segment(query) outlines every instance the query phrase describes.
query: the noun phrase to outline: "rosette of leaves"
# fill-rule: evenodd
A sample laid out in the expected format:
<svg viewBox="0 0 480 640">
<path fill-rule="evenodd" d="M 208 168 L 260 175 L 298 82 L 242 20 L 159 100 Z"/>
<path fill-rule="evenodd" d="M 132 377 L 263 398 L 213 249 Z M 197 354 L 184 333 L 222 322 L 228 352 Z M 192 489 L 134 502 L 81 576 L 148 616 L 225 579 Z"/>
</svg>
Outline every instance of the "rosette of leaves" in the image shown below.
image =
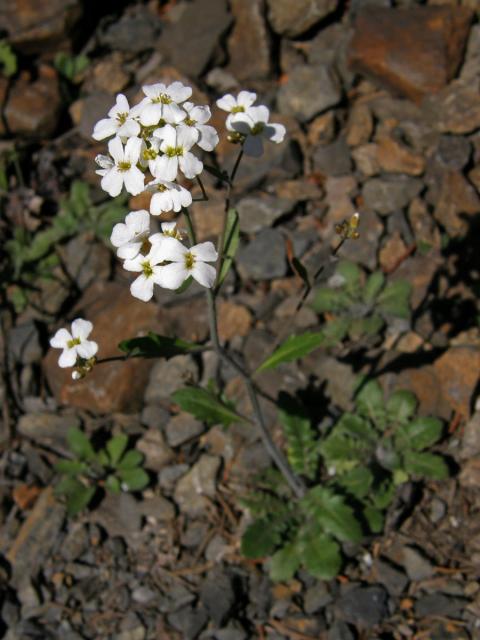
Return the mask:
<svg viewBox="0 0 480 640">
<path fill-rule="evenodd" d="M 326 466 L 332 478 L 329 484 L 338 487 L 360 504 L 371 530 L 376 533 L 382 531 L 385 511 L 395 496 L 397 486 L 410 479 L 442 479 L 448 476 L 449 471 L 444 456 L 427 451 L 443 437 L 443 423 L 435 417 L 416 417 L 417 399 L 411 391 L 397 390 L 386 400 L 378 381 L 361 382 L 356 398 L 356 413 L 344 413 L 320 444 L 320 450 Z"/>
<path fill-rule="evenodd" d="M 390 319 L 397 318 L 408 320 L 410 316 L 409 300 L 411 287 L 407 281 L 399 280 L 388 282 L 381 271 L 376 271 L 367 276 L 365 272 L 355 264 L 347 261 L 340 261 L 333 276 L 329 281 L 329 286 L 317 287 L 311 307 L 318 313 L 326 313 L 332 316 L 324 329 L 332 343 L 340 341 L 348 336 L 354 341 L 363 336 L 376 336 Z"/>
<path fill-rule="evenodd" d="M 78 428 L 70 428 L 67 433 L 68 444 L 73 458 L 61 460 L 55 464 L 55 469 L 63 476 L 55 488 L 56 494 L 66 497 L 67 513 L 71 516 L 77 514 L 89 505 L 102 488 L 115 493 L 122 491 L 140 491 L 149 484 L 149 475 L 142 469 L 143 456 L 137 449 L 128 449 L 128 437 L 124 434 L 115 435 L 108 440 L 105 447 L 96 451 L 87 435 Z"/>
</svg>

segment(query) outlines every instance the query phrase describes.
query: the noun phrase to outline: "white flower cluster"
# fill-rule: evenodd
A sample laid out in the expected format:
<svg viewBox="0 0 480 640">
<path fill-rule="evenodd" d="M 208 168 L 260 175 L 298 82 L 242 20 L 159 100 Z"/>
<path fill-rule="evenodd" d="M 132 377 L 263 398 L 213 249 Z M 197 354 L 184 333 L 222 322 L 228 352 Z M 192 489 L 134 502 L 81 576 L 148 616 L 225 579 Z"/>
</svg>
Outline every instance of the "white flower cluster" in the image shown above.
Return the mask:
<svg viewBox="0 0 480 640">
<path fill-rule="evenodd" d="M 92 360 L 98 351 L 98 346 L 96 342 L 87 339 L 93 328 L 92 322 L 79 318 L 73 321 L 71 327 L 71 332 L 64 328 L 59 329 L 50 340 L 51 347 L 62 349 L 58 363 L 61 368 L 75 367 L 71 377 L 75 380 L 81 378 L 86 372 L 92 368 L 93 364 Z"/>
</svg>

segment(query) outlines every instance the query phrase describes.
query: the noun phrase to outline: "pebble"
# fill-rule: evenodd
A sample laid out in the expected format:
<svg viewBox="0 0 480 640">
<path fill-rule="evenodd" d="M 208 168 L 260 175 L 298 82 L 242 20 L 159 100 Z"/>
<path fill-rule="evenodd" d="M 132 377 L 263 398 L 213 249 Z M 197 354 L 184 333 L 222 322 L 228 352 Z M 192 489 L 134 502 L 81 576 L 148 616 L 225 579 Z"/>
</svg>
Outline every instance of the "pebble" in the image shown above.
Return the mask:
<svg viewBox="0 0 480 640">
<path fill-rule="evenodd" d="M 254 239 L 240 250 L 237 256 L 237 266 L 242 278 L 251 278 L 255 280 L 269 280 L 282 277 L 287 273 L 287 265 L 285 253 L 285 243 L 283 234 L 278 229 L 265 229 L 258 234 Z"/>
<path fill-rule="evenodd" d="M 382 215 L 387 215 L 407 206 L 413 198 L 417 196 L 423 189 L 423 184 L 418 178 L 414 178 L 403 176 L 371 178 L 365 182 L 362 189 L 362 193 L 366 207 Z"/>
<path fill-rule="evenodd" d="M 203 453 L 200 458 L 185 475 L 180 478 L 175 488 L 174 497 L 181 511 L 193 517 L 199 515 L 204 512 L 208 503 L 207 497 L 214 497 L 216 489 L 216 478 L 221 462 L 221 458 Z"/>
<path fill-rule="evenodd" d="M 194 640 L 206 625 L 208 621 L 208 615 L 204 608 L 201 607 L 195 608 L 190 605 L 172 613 L 167 616 L 168 623 L 174 628 L 183 634 L 183 638 L 186 640 Z"/>
<path fill-rule="evenodd" d="M 401 595 L 407 587 L 409 581 L 407 576 L 400 568 L 395 566 L 389 562 L 380 558 L 377 558 L 374 563 L 373 567 L 379 582 L 384 585 L 390 594 L 397 596 Z"/>
<path fill-rule="evenodd" d="M 403 565 L 410 580 L 417 581 L 431 578 L 435 572 L 435 568 L 431 561 L 422 553 L 418 550 L 409 546 L 405 546 L 402 551 Z"/>
<path fill-rule="evenodd" d="M 340 136 L 336 141 L 330 144 L 319 146 L 313 156 L 313 162 L 314 170 L 326 176 L 340 176 L 351 173 L 352 163 L 349 148 L 344 137 Z"/>
<path fill-rule="evenodd" d="M 328 633 L 328 640 L 355 640 L 355 636 L 348 625 L 342 621 L 335 621 L 333 625 L 329 628 Z"/>
<path fill-rule="evenodd" d="M 38 330 L 33 320 L 14 326 L 9 333 L 8 347 L 11 355 L 16 361 L 24 365 L 31 364 L 40 360 L 43 354 L 40 343 Z"/>
<path fill-rule="evenodd" d="M 275 32 L 288 37 L 296 37 L 302 34 L 331 13 L 337 8 L 337 4 L 336 0 L 298 0 L 293 3 L 289 0 L 267 0 L 268 8 L 268 17 L 273 29 Z"/>
<path fill-rule="evenodd" d="M 159 473 L 168 463 L 172 461 L 174 457 L 174 453 L 171 448 L 167 445 L 163 433 L 154 427 L 148 429 L 140 439 L 136 442 L 136 448 L 145 456 L 144 465 L 146 468 Z"/>
<path fill-rule="evenodd" d="M 236 601 L 236 595 L 234 589 L 232 576 L 225 571 L 219 568 L 214 568 L 207 576 L 201 584 L 199 594 L 200 600 L 204 605 L 210 617 L 217 626 L 221 626 L 226 622 L 233 607 Z"/>
<path fill-rule="evenodd" d="M 333 599 L 326 585 L 322 582 L 319 582 L 306 590 L 304 597 L 303 610 L 304 608 L 305 613 L 310 615 L 315 613 L 322 609 L 333 601 Z"/>
<path fill-rule="evenodd" d="M 170 402 L 172 394 L 177 390 L 185 386 L 187 382 L 196 382 L 198 379 L 198 368 L 193 358 L 188 355 L 181 355 L 168 359 L 162 359 L 155 363 L 151 371 L 149 381 L 145 393 L 145 402 L 149 404 L 161 404 L 166 401 Z"/>
<path fill-rule="evenodd" d="M 237 205 L 237 209 L 240 221 L 240 231 L 247 233 L 255 233 L 260 231 L 266 227 L 272 226 L 278 219 L 292 211 L 295 205 L 294 201 L 284 198 L 279 198 L 271 196 L 265 196 L 261 197 L 255 196 L 247 196 L 239 201 Z"/>
<path fill-rule="evenodd" d="M 203 424 L 197 420 L 190 414 L 185 412 L 182 412 L 171 418 L 166 427 L 166 435 L 169 446 L 175 447 L 179 446 L 199 436 L 204 430 Z"/>
<path fill-rule="evenodd" d="M 388 615 L 387 600 L 387 593 L 383 586 L 375 585 L 370 586 L 358 586 L 351 588 L 338 599 L 337 606 L 342 617 L 346 622 L 358 625 L 369 629 L 380 623 Z"/>
<path fill-rule="evenodd" d="M 105 46 L 109 47 L 116 51 L 123 51 L 129 53 L 137 54 L 146 50 L 155 48 L 161 29 L 161 23 L 156 13 L 143 5 L 132 7 L 122 15 L 120 19 L 113 22 L 100 37 L 100 43 Z"/>
</svg>

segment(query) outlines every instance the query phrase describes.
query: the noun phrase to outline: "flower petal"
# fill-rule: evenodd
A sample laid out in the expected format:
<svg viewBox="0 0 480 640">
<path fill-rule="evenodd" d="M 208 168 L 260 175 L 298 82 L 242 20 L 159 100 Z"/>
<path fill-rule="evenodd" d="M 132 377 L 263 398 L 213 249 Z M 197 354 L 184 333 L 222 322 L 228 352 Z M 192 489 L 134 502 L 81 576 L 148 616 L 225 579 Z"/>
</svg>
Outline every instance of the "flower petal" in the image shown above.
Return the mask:
<svg viewBox="0 0 480 640">
<path fill-rule="evenodd" d="M 82 340 L 85 340 L 91 332 L 93 328 L 93 324 L 89 321 L 79 318 L 73 321 L 71 326 L 72 334 L 73 338 L 78 338 Z"/>
<path fill-rule="evenodd" d="M 147 278 L 143 273 L 133 281 L 130 287 L 131 294 L 135 297 L 141 300 L 146 302 L 150 300 L 153 296 L 154 281 L 152 277 Z"/>
<path fill-rule="evenodd" d="M 175 262 L 168 265 L 161 267 L 155 276 L 155 280 L 158 285 L 164 288 L 174 290 L 180 287 L 188 276 L 189 272 L 183 262 Z"/>
<path fill-rule="evenodd" d="M 218 256 L 216 249 L 212 242 L 208 241 L 196 245 L 191 247 L 190 251 L 198 260 L 208 262 L 217 260 Z"/>
<path fill-rule="evenodd" d="M 261 105 L 254 107 L 250 107 L 247 112 L 247 115 L 250 116 L 255 123 L 259 122 L 266 123 L 268 122 L 270 114 L 269 110 L 265 105 Z"/>
<path fill-rule="evenodd" d="M 203 262 L 196 262 L 191 272 L 191 274 L 196 281 L 203 286 L 209 288 L 213 287 L 216 279 L 216 270 L 214 267 Z"/>
<path fill-rule="evenodd" d="M 253 92 L 249 92 L 244 90 L 238 94 L 237 101 L 238 105 L 242 106 L 246 109 L 250 108 L 253 104 L 257 98 L 257 94 Z"/>
<path fill-rule="evenodd" d="M 108 142 L 108 147 L 109 153 L 112 157 L 116 164 L 124 160 L 124 148 L 121 139 L 117 136 Z"/>
<path fill-rule="evenodd" d="M 144 105 L 139 118 L 142 125 L 147 126 L 152 126 L 157 125 L 160 120 L 162 116 L 162 105 L 159 103 L 151 104 Z"/>
<path fill-rule="evenodd" d="M 178 262 L 184 263 L 184 257 L 188 250 L 180 241 L 172 237 L 166 237 L 164 241 L 161 245 L 162 251 L 162 256 L 163 260 Z"/>
<path fill-rule="evenodd" d="M 197 140 L 199 135 L 195 127 L 191 127 L 180 124 L 176 129 L 177 135 L 177 146 L 183 148 L 184 152 L 189 150 L 195 144 Z"/>
<path fill-rule="evenodd" d="M 230 112 L 237 104 L 236 100 L 232 94 L 227 94 L 220 98 L 216 102 L 217 107 L 225 111 Z"/>
<path fill-rule="evenodd" d="M 209 152 L 213 150 L 217 145 L 219 141 L 219 137 L 215 128 L 209 125 L 205 125 L 199 124 L 197 128 L 200 134 L 200 138 L 197 142 L 197 145 L 202 149 Z"/>
<path fill-rule="evenodd" d="M 182 171 L 187 178 L 192 179 L 197 175 L 201 173 L 203 169 L 203 163 L 195 156 L 191 152 L 187 152 L 179 157 L 179 164 Z"/>
<path fill-rule="evenodd" d="M 158 158 L 155 167 L 155 172 L 154 176 L 159 179 L 167 181 L 173 181 L 177 177 L 178 169 L 178 156 L 169 157 L 165 155 Z"/>
<path fill-rule="evenodd" d="M 96 342 L 87 340 L 76 346 L 76 350 L 78 355 L 83 358 L 88 359 L 93 357 L 97 353 L 98 349 L 98 345 Z"/>
<path fill-rule="evenodd" d="M 135 166 L 132 166 L 129 170 L 124 173 L 124 177 L 125 187 L 128 193 L 135 196 L 142 192 L 144 189 L 144 184 L 145 176 L 142 171 Z"/>
<path fill-rule="evenodd" d="M 75 348 L 66 348 L 60 355 L 58 363 L 61 368 L 65 368 L 74 366 L 77 360 L 77 353 Z"/>
<path fill-rule="evenodd" d="M 184 85 L 179 81 L 175 81 L 167 87 L 166 92 L 175 102 L 179 103 L 183 102 L 189 98 L 192 94 L 192 88 L 188 86 Z"/>
<path fill-rule="evenodd" d="M 177 124 L 181 122 L 185 118 L 186 114 L 184 110 L 174 103 L 168 104 L 163 104 L 162 117 L 165 122 L 172 124 Z"/>
<path fill-rule="evenodd" d="M 115 197 L 119 195 L 122 190 L 123 184 L 123 174 L 115 167 L 114 167 L 106 173 L 103 177 L 101 181 L 101 185 L 102 189 L 108 193 L 111 197 Z"/>
<path fill-rule="evenodd" d="M 125 156 L 125 161 L 129 162 L 133 165 L 137 163 L 139 158 L 142 145 L 142 139 L 137 137 L 132 137 L 127 141 L 124 152 Z"/>
<path fill-rule="evenodd" d="M 268 123 L 265 127 L 262 133 L 263 136 L 273 142 L 277 143 L 281 143 L 284 139 L 286 132 L 286 128 L 281 124 Z"/>
<path fill-rule="evenodd" d="M 73 338 L 66 328 L 60 328 L 50 340 L 50 345 L 55 348 L 59 348 L 63 349 L 67 347 L 67 343 Z"/>
<path fill-rule="evenodd" d="M 97 122 L 95 125 L 92 136 L 96 140 L 102 140 L 112 135 L 116 135 L 117 129 L 115 121 L 109 118 L 110 119 L 103 119 Z"/>
<path fill-rule="evenodd" d="M 142 242 L 130 242 L 125 244 L 117 249 L 117 254 L 118 258 L 125 260 L 132 260 L 138 256 L 142 247 Z"/>
</svg>

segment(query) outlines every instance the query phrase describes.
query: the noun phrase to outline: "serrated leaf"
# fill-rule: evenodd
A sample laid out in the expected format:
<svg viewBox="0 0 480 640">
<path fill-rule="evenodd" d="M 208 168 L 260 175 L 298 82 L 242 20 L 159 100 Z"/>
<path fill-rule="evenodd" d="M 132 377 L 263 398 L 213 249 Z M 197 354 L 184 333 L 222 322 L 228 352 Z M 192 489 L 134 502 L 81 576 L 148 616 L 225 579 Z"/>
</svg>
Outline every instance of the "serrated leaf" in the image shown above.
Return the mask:
<svg viewBox="0 0 480 640">
<path fill-rule="evenodd" d="M 376 271 L 368 277 L 362 293 L 363 293 L 363 299 L 366 304 L 372 304 L 375 300 L 382 289 L 384 285 L 385 281 L 385 277 L 381 271 Z"/>
<path fill-rule="evenodd" d="M 384 396 L 383 391 L 379 383 L 375 379 L 367 382 L 362 381 L 359 386 L 355 397 L 355 401 L 359 414 L 368 418 L 381 428 L 386 426 L 385 417 Z"/>
<path fill-rule="evenodd" d="M 304 475 L 310 479 L 314 478 L 318 464 L 318 448 L 316 439 L 310 421 L 303 408 L 294 398 L 285 393 L 280 393 L 278 402 L 279 408 L 279 416 L 287 441 L 287 455 L 291 466 L 296 473 Z"/>
<path fill-rule="evenodd" d="M 390 480 L 384 480 L 379 486 L 375 488 L 371 495 L 371 500 L 376 508 L 382 510 L 387 508 L 391 503 L 394 497 L 396 492 L 396 488 Z"/>
<path fill-rule="evenodd" d="M 433 445 L 442 437 L 443 429 L 443 424 L 439 419 L 432 417 L 419 417 L 414 420 L 403 428 L 410 447 L 417 451 L 421 451 Z"/>
<path fill-rule="evenodd" d="M 116 475 L 121 481 L 121 485 L 122 489 L 125 488 L 131 491 L 138 491 L 143 489 L 150 483 L 150 477 L 143 469 L 136 467 L 138 468 L 126 469 L 117 469 Z"/>
<path fill-rule="evenodd" d="M 71 451 L 81 460 L 95 460 L 96 455 L 92 445 L 87 435 L 79 429 L 75 427 L 70 427 L 67 432 L 67 440 Z"/>
<path fill-rule="evenodd" d="M 232 208 L 228 211 L 225 231 L 223 259 L 217 284 L 217 288 L 221 286 L 227 275 L 233 263 L 234 258 L 238 248 L 240 237 L 240 232 L 239 217 L 237 211 Z"/>
<path fill-rule="evenodd" d="M 149 332 L 148 336 L 144 336 L 125 340 L 119 343 L 118 348 L 125 353 L 132 357 L 155 358 L 170 358 L 179 355 L 186 354 L 198 349 L 198 345 L 176 338 L 169 337 Z"/>
<path fill-rule="evenodd" d="M 319 485 L 308 491 L 302 502 L 307 511 L 317 524 L 327 533 L 331 534 L 341 541 L 359 542 L 363 537 L 361 528 L 352 510 L 345 502 L 344 498 L 330 490 Z"/>
<path fill-rule="evenodd" d="M 114 436 L 108 441 L 106 445 L 106 449 L 108 453 L 111 466 L 115 467 L 121 458 L 127 446 L 128 442 L 128 437 L 124 434 L 119 434 Z"/>
<path fill-rule="evenodd" d="M 348 298 L 342 289 L 335 289 L 327 287 L 321 287 L 315 290 L 314 298 L 311 304 L 311 308 L 318 313 L 332 312 L 336 313 L 348 308 L 349 304 Z"/>
<path fill-rule="evenodd" d="M 60 460 L 54 465 L 54 469 L 58 472 L 67 475 L 76 476 L 85 472 L 89 468 L 85 462 L 78 460 Z"/>
<path fill-rule="evenodd" d="M 269 568 L 270 578 L 274 581 L 287 581 L 291 580 L 298 569 L 300 565 L 300 560 L 299 549 L 295 543 L 287 543 L 284 547 L 273 554 L 270 561 Z"/>
<path fill-rule="evenodd" d="M 204 389 L 196 387 L 186 387 L 175 392 L 172 396 L 172 400 L 180 406 L 185 411 L 189 412 L 199 420 L 211 425 L 221 424 L 227 427 L 231 424 L 245 421 L 245 419 L 216 397 Z"/>
<path fill-rule="evenodd" d="M 280 541 L 280 531 L 274 527 L 270 521 L 261 519 L 254 522 L 248 526 L 241 540 L 241 552 L 245 557 L 254 559 L 272 555 Z"/>
<path fill-rule="evenodd" d="M 131 469 L 137 467 L 143 463 L 144 457 L 142 453 L 138 450 L 132 449 L 125 454 L 117 465 L 117 469 Z"/>
<path fill-rule="evenodd" d="M 405 453 L 404 460 L 404 467 L 407 473 L 434 479 L 446 479 L 449 475 L 449 470 L 444 458 L 439 455 L 423 452 L 415 452 L 411 451 Z"/>
<path fill-rule="evenodd" d="M 322 580 L 329 580 L 335 577 L 339 573 L 342 563 L 342 561 L 339 544 L 329 536 L 324 534 L 318 535 L 307 535 L 303 538 L 300 546 L 302 563 L 310 574 Z"/>
<path fill-rule="evenodd" d="M 321 346 L 325 339 L 323 332 L 307 332 L 298 336 L 292 336 L 287 339 L 257 368 L 256 373 L 277 367 L 280 363 L 289 362 L 304 357 Z"/>
<path fill-rule="evenodd" d="M 369 469 L 363 466 L 358 466 L 338 477 L 338 483 L 350 493 L 359 499 L 363 498 L 368 494 L 373 483 L 373 474 Z"/>
<path fill-rule="evenodd" d="M 387 417 L 390 422 L 401 424 L 405 424 L 414 414 L 418 404 L 416 396 L 413 392 L 406 390 L 397 390 L 389 397 L 386 405 Z"/>
<path fill-rule="evenodd" d="M 377 303 L 379 308 L 384 314 L 405 319 L 409 319 L 411 313 L 410 311 L 409 300 L 411 292 L 411 286 L 409 282 L 402 280 L 398 280 L 393 282 L 388 283 L 377 299 Z"/>
<path fill-rule="evenodd" d="M 364 515 L 367 521 L 369 527 L 372 533 L 378 534 L 382 532 L 384 527 L 384 514 L 378 509 L 372 506 L 366 506 L 364 509 Z"/>
</svg>

